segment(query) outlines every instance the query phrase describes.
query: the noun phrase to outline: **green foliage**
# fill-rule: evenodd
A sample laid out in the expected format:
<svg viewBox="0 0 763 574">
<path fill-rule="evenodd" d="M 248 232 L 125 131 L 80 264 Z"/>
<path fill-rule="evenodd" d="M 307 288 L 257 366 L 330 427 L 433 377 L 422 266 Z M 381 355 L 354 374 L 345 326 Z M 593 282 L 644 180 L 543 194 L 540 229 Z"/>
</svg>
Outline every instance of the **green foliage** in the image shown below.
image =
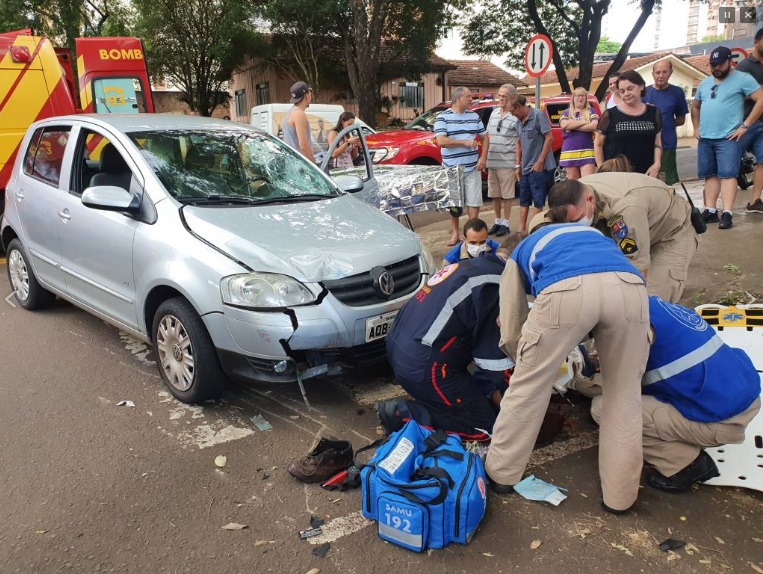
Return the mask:
<svg viewBox="0 0 763 574">
<path fill-rule="evenodd" d="M 153 76 L 157 81 L 167 81 L 181 88 L 184 93 L 183 99 L 194 111 L 208 117 L 217 106 L 228 101 L 227 82 L 235 69 L 261 46 L 261 38 L 255 33 L 250 8 L 237 0 L 191 0 L 180 2 L 173 0 L 134 0 L 135 7 L 139 15 L 137 23 L 137 33 L 145 42 Z"/>
<path fill-rule="evenodd" d="M 601 37 L 596 48 L 597 53 L 607 54 L 611 54 L 619 52 L 623 44 L 613 41 L 606 37 Z"/>
<path fill-rule="evenodd" d="M 489 56 L 506 54 L 506 66 L 516 69 L 524 70 L 525 47 L 531 36 L 537 32 L 528 12 L 525 0 L 486 0 L 467 8 L 461 34 L 466 54 L 487 58 Z M 551 1 L 537 0 L 538 12 L 558 50 L 565 67 L 576 66 L 578 61 L 578 41 L 572 29 L 560 19 Z M 570 3 L 570 16 L 576 19 L 580 19 L 580 9 Z"/>
<path fill-rule="evenodd" d="M 721 42 L 725 40 L 725 36 L 722 34 L 718 34 L 714 35 L 709 35 L 705 36 L 701 39 L 699 43 L 712 43 Z"/>
</svg>

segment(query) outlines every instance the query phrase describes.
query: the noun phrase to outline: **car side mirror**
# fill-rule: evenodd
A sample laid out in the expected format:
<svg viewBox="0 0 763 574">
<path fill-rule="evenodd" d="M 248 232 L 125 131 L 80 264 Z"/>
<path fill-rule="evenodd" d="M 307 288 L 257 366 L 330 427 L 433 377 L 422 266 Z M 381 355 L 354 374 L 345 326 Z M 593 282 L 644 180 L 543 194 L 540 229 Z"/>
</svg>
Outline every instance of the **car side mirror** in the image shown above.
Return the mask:
<svg viewBox="0 0 763 574">
<path fill-rule="evenodd" d="M 339 175 L 334 178 L 334 182 L 344 191 L 348 193 L 356 193 L 362 191 L 364 188 L 364 183 L 360 177 L 349 175 Z"/>
<path fill-rule="evenodd" d="M 140 211 L 140 198 L 120 187 L 114 186 L 96 186 L 87 188 L 83 193 L 81 200 L 84 205 L 90 208 L 107 211 L 126 212 L 136 216 Z"/>
</svg>

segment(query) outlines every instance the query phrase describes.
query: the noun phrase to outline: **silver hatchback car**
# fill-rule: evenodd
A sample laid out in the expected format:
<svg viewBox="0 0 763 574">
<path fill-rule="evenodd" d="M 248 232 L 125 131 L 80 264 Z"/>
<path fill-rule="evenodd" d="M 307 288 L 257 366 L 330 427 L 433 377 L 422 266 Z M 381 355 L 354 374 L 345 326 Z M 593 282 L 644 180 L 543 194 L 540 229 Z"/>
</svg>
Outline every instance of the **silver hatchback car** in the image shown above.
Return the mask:
<svg viewBox="0 0 763 574">
<path fill-rule="evenodd" d="M 418 290 L 435 266 L 418 237 L 391 218 L 349 193 L 363 190 L 360 178 L 344 178 L 339 185 L 277 139 L 245 125 L 196 117 L 152 115 L 55 117 L 33 124 L 24 137 L 6 192 L 6 209 L 0 235 L 8 257 L 8 275 L 18 303 L 28 310 L 43 308 L 59 296 L 156 347 L 158 371 L 175 397 L 190 404 L 222 395 L 225 376 L 253 380 L 294 381 L 305 369 L 339 362 L 384 360 L 384 338 L 398 309 Z"/>
</svg>

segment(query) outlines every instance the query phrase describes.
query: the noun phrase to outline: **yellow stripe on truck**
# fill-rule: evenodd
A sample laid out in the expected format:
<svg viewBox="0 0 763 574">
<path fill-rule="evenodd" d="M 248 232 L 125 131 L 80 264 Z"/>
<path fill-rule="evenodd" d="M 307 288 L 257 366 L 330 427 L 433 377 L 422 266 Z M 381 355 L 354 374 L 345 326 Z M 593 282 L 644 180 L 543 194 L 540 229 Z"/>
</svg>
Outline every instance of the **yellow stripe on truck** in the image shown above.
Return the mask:
<svg viewBox="0 0 763 574">
<path fill-rule="evenodd" d="M 47 51 L 44 46 L 37 55 L 30 68 L 25 72 L 16 86 L 14 93 L 0 112 L 0 126 L 19 126 L 14 129 L 0 132 L 0 165 L 7 163 L 17 146 L 27 127 L 34 122 L 49 98 L 49 92 L 63 77 L 61 68 L 50 45 Z M 6 92 L 18 78 L 21 70 L 15 74 L 9 73 L 8 69 L 3 69 L 5 58 L 0 66 L 0 77 L 12 75 L 11 84 L 6 86 Z M 52 57 L 56 60 L 42 65 L 41 59 Z M 30 46 L 31 54 L 36 46 Z M 35 38 L 27 37 L 26 39 L 36 40 Z M 19 130 L 22 125 L 23 129 Z"/>
<path fill-rule="evenodd" d="M 85 86 L 80 89 L 80 101 L 81 109 L 91 112 L 94 111 L 88 109 L 92 102 L 90 86 L 90 81 Z M 79 55 L 77 59 L 77 69 L 80 75 L 82 75 L 85 68 L 84 59 L 83 55 Z"/>
</svg>

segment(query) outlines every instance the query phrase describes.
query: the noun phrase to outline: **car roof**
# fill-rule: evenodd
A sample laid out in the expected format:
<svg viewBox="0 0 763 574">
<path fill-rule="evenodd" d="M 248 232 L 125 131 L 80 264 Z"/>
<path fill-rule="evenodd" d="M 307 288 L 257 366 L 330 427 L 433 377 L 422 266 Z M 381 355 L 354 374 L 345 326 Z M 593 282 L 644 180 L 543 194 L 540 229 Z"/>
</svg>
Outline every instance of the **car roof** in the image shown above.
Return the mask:
<svg viewBox="0 0 763 574">
<path fill-rule="evenodd" d="M 242 131 L 257 131 L 251 125 L 225 120 L 198 116 L 167 114 L 154 114 L 143 113 L 139 114 L 81 114 L 49 118 L 42 121 L 46 124 L 53 124 L 64 121 L 78 122 L 85 120 L 89 120 L 96 124 L 112 127 L 119 131 L 126 132 L 156 130 L 183 129 L 187 130 L 198 129 L 222 129 Z"/>
</svg>

